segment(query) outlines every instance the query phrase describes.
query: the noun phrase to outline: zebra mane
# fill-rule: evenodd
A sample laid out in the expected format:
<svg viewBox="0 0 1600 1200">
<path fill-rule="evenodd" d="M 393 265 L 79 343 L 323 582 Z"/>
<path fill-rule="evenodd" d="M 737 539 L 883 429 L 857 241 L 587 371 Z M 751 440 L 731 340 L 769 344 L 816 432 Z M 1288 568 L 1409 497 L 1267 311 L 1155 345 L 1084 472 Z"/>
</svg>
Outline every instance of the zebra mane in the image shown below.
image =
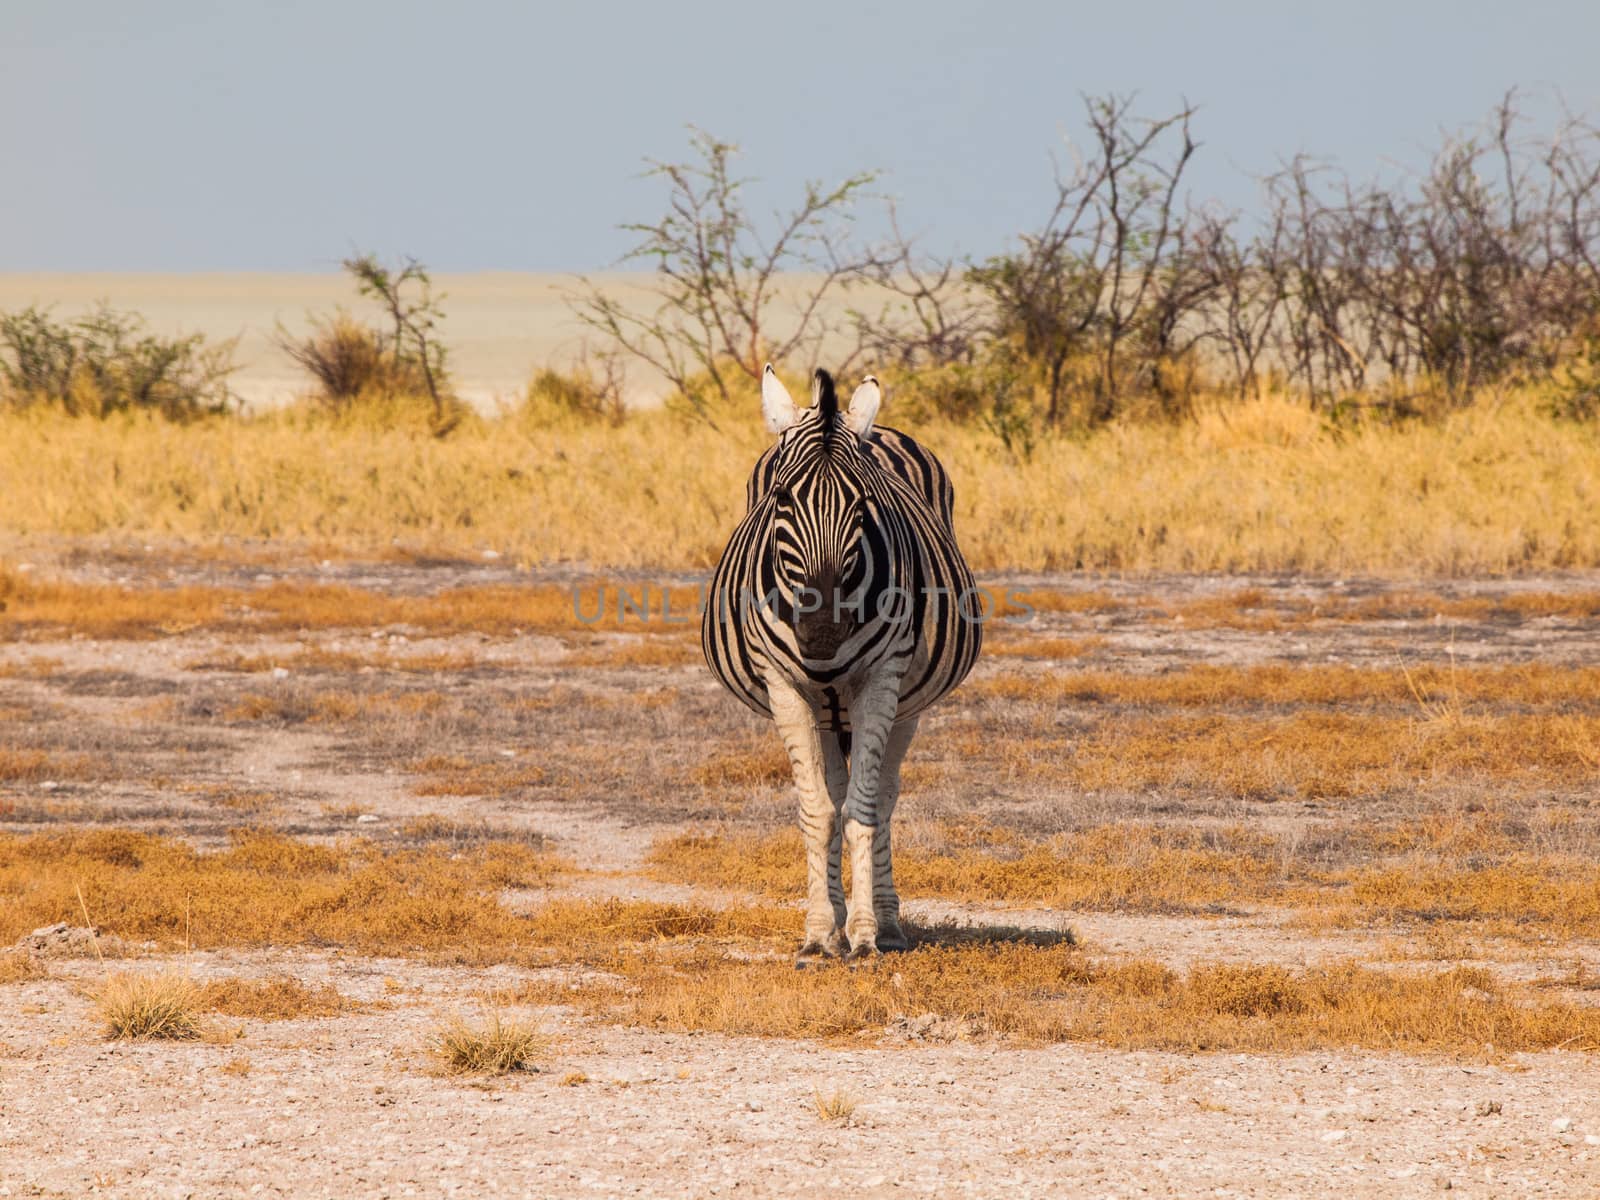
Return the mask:
<svg viewBox="0 0 1600 1200">
<path fill-rule="evenodd" d="M 814 406 L 818 411 L 818 417 L 822 426 L 822 444 L 824 454 L 831 454 L 838 410 L 838 402 L 833 378 L 825 369 L 817 368 L 813 381 Z"/>
</svg>

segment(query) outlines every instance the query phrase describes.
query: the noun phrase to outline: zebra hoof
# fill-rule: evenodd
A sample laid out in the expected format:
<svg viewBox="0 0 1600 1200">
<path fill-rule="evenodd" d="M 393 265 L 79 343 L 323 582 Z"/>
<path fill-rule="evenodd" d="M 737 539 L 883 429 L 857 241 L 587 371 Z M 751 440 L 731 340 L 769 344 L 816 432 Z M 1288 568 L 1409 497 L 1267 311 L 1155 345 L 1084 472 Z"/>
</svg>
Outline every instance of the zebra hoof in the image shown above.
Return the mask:
<svg viewBox="0 0 1600 1200">
<path fill-rule="evenodd" d="M 836 930 L 825 938 L 810 938 L 802 946 L 796 957 L 796 967 L 801 969 L 820 964 L 830 959 L 838 959 L 844 957 L 849 948 L 841 932 Z"/>
<path fill-rule="evenodd" d="M 880 929 L 875 941 L 876 948 L 879 952 L 890 953 L 903 952 L 909 950 L 909 942 L 901 929 L 897 926 L 891 926 L 885 927 L 880 924 Z"/>
<path fill-rule="evenodd" d="M 875 943 L 870 940 L 860 945 L 852 947 L 846 956 L 847 961 L 854 963 L 877 957 L 879 952 Z"/>
</svg>

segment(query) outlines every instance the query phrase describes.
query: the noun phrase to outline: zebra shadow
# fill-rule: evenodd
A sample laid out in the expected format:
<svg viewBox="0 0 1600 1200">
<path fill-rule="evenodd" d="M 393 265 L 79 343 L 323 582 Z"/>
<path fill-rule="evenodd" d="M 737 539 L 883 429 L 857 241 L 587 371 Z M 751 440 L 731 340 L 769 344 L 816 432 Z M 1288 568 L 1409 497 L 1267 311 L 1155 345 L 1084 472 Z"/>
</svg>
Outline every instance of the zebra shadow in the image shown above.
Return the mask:
<svg viewBox="0 0 1600 1200">
<path fill-rule="evenodd" d="M 951 920 L 924 922 L 906 920 L 901 923 L 911 951 L 928 947 L 943 947 L 947 948 L 1018 945 L 1046 948 L 1077 945 L 1076 935 L 1070 928 L 1052 929 L 1004 924 L 991 924 Z"/>
</svg>

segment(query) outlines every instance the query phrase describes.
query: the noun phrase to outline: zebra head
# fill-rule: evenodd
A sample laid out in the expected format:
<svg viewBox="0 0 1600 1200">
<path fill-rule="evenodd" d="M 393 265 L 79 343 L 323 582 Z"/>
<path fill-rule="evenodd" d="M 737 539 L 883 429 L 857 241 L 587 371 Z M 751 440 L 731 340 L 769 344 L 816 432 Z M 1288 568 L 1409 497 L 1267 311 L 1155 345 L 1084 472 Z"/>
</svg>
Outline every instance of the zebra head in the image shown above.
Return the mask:
<svg viewBox="0 0 1600 1200">
<path fill-rule="evenodd" d="M 871 430 L 881 399 L 881 387 L 869 376 L 854 393 L 848 411 L 841 414 L 832 376 L 819 368 L 813 377 L 813 405 L 799 411 L 769 364 L 763 375 L 763 408 L 768 430 L 780 434 L 768 500 L 772 507 L 770 571 L 779 595 L 780 611 L 792 626 L 800 657 L 815 662 L 831 662 L 872 613 L 869 606 L 886 584 L 888 554 L 880 508 L 871 488 L 876 473 L 860 446 Z"/>
</svg>

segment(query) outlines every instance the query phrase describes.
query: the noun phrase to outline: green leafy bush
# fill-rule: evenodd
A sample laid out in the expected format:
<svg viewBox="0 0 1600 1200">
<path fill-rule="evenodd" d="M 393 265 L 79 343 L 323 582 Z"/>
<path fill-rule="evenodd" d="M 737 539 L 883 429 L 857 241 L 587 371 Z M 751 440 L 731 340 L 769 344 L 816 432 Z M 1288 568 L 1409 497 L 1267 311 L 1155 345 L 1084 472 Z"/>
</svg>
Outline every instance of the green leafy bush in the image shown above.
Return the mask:
<svg viewBox="0 0 1600 1200">
<path fill-rule="evenodd" d="M 143 318 L 102 306 L 74 321 L 55 321 L 49 310 L 33 307 L 0 316 L 0 400 L 11 407 L 45 404 L 75 415 L 102 417 L 129 411 L 152 412 L 171 420 L 186 420 L 227 411 L 235 399 L 228 385 L 235 342 L 208 344 L 203 335 L 171 338 L 146 332 Z"/>
</svg>

